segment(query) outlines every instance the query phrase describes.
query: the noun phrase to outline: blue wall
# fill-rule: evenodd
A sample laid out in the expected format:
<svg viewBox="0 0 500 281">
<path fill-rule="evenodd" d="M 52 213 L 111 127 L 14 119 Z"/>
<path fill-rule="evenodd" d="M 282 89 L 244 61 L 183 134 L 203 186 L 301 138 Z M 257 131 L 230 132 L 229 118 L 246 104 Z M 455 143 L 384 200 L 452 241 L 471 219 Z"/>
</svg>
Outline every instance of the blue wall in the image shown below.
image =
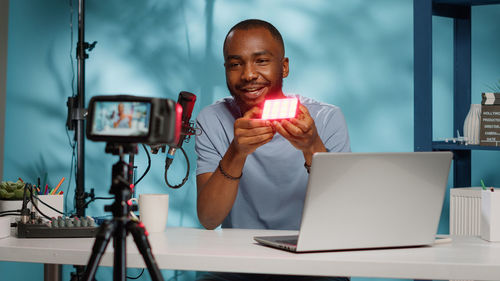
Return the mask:
<svg viewBox="0 0 500 281">
<path fill-rule="evenodd" d="M 86 9 L 86 42 L 99 41 L 86 63 L 86 101 L 93 95 L 122 93 L 176 99 L 179 91 L 188 90 L 198 95 L 194 116 L 205 106 L 228 94 L 225 83 L 222 54 L 222 43 L 229 28 L 239 21 L 248 18 L 259 18 L 270 21 L 282 32 L 290 62 L 290 74 L 284 83 L 285 91 L 302 94 L 341 107 L 347 119 L 353 152 L 413 151 L 413 13 L 411 0 L 266 1 L 194 0 L 103 1 L 89 0 Z M 63 175 L 67 180 L 63 186 L 66 194 L 74 193 L 74 176 L 69 183 L 72 151 L 65 127 L 67 97 L 72 94 L 72 60 L 76 68 L 74 56 L 77 36 L 77 1 L 73 0 L 73 42 L 70 41 L 70 1 L 10 0 L 4 174 L 4 181 L 20 177 L 31 181 L 48 172 L 49 185 L 55 185 Z M 497 48 L 500 43 L 500 6 L 473 7 L 472 82 L 472 103 L 480 103 L 480 93 L 500 78 L 500 55 Z M 452 137 L 452 20 L 435 18 L 433 22 L 436 35 L 434 39 L 434 139 Z M 191 163 L 191 178 L 181 190 L 169 190 L 163 182 L 164 155 L 153 155 L 153 168 L 137 188 L 139 193 L 170 193 L 169 226 L 199 226 L 195 209 L 194 162 L 193 141 L 186 146 Z M 104 143 L 86 142 L 86 188 L 95 188 L 96 196 L 108 196 L 111 166 L 117 158 L 104 154 Z M 488 184 L 500 186 L 499 164 L 500 152 L 473 152 L 472 184 L 476 186 L 482 177 Z M 0 271 L 7 280 L 42 280 L 42 265 L 0 262 Z M 185 166 L 182 157 L 178 157 L 169 171 L 169 181 L 178 182 L 183 177 Z M 103 202 L 96 202 L 86 211 L 93 216 L 104 216 Z M 448 207 L 446 202 L 439 231 L 448 234 Z M 142 149 L 136 160 L 139 176 L 146 167 L 146 157 Z M 109 268 L 99 270 L 98 280 L 112 280 Z M 188 272 L 181 275 L 180 279 L 190 280 L 194 275 Z M 68 210 L 72 208 L 74 199 L 66 198 Z M 147 272 L 141 280 L 150 280 Z M 173 273 L 167 271 L 165 277 L 171 277 Z"/>
</svg>

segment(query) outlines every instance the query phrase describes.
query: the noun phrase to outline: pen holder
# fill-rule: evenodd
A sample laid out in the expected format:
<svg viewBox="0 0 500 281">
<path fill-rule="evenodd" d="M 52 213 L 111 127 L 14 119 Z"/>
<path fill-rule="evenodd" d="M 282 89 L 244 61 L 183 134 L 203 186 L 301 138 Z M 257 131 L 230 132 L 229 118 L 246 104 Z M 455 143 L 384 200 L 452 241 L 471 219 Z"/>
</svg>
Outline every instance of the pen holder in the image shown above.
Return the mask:
<svg viewBox="0 0 500 281">
<path fill-rule="evenodd" d="M 481 217 L 480 228 L 481 238 L 488 241 L 493 242 L 500 241 L 500 190 L 496 190 L 496 192 L 489 190 L 482 190 L 481 197 Z"/>
<path fill-rule="evenodd" d="M 37 206 L 38 208 L 41 212 L 49 217 L 55 217 L 62 216 L 62 214 L 50 208 L 44 204 L 40 202 L 37 201 L 41 200 L 42 201 L 53 208 L 63 213 L 64 211 L 64 195 L 38 195 L 37 199 L 35 199 L 35 202 L 37 202 Z"/>
</svg>

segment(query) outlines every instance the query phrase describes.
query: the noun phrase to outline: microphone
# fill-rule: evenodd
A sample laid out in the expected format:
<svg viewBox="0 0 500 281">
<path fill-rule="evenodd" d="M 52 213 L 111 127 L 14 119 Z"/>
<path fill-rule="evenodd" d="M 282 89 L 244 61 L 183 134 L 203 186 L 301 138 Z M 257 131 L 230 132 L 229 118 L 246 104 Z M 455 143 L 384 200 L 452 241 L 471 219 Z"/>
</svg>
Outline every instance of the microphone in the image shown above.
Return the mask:
<svg viewBox="0 0 500 281">
<path fill-rule="evenodd" d="M 177 103 L 182 107 L 182 115 L 181 130 L 178 143 L 172 146 L 169 146 L 169 149 L 167 153 L 166 166 L 167 170 L 174 158 L 175 153 L 177 149 L 181 148 L 182 145 L 187 135 L 188 136 L 193 135 L 194 130 L 190 122 L 191 116 L 194 106 L 196 99 L 196 95 L 182 90 L 179 94 Z"/>
</svg>

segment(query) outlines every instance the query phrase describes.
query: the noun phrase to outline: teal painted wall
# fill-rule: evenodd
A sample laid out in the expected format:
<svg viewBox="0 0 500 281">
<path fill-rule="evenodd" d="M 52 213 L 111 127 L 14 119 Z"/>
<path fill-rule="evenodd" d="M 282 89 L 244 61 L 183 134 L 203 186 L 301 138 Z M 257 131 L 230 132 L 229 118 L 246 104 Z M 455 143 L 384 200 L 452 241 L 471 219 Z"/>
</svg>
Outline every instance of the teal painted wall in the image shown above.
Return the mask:
<svg viewBox="0 0 500 281">
<path fill-rule="evenodd" d="M 93 95 L 122 93 L 176 99 L 180 90 L 191 91 L 199 96 L 193 115 L 215 100 L 228 95 L 225 83 L 222 54 L 222 43 L 229 28 L 239 21 L 248 18 L 260 18 L 271 22 L 283 33 L 287 55 L 290 59 L 290 74 L 284 83 L 285 91 L 306 95 L 318 100 L 340 106 L 347 118 L 353 152 L 413 151 L 413 21 L 412 0 L 265 1 L 193 0 L 103 1 L 89 0 L 86 11 L 86 42 L 99 41 L 86 63 L 86 101 Z M 67 98 L 72 92 L 72 61 L 76 67 L 74 56 L 77 36 L 77 1 L 54 1 L 10 0 L 4 168 L 4 181 L 22 177 L 30 182 L 47 172 L 49 184 L 55 185 L 63 175 L 67 179 L 63 187 L 66 194 L 74 193 L 74 175 L 69 182 L 72 152 L 65 127 Z M 500 78 L 500 54 L 498 50 L 500 29 L 500 6 L 473 7 L 472 102 L 480 103 L 480 94 Z M 449 19 L 434 18 L 434 139 L 452 137 L 452 25 Z M 153 155 L 152 170 L 137 187 L 139 193 L 170 193 L 169 226 L 199 226 L 195 209 L 196 189 L 194 183 L 194 140 L 186 146 L 191 163 L 191 178 L 181 190 L 170 190 L 163 182 L 164 155 Z M 104 144 L 86 141 L 86 188 L 95 188 L 96 196 L 108 196 L 112 163 L 116 161 L 115 157 L 104 154 Z M 472 184 L 476 186 L 482 177 L 488 184 L 500 186 L 500 152 L 473 152 Z M 42 265 L 0 262 L 1 280 L 42 280 Z M 185 163 L 179 156 L 169 171 L 169 181 L 178 183 L 184 175 Z M 439 233 L 448 233 L 448 202 L 446 198 Z M 95 202 L 86 212 L 93 216 L 104 216 L 103 202 Z M 142 149 L 136 159 L 139 176 L 145 170 L 147 161 Z M 165 272 L 166 278 L 179 274 L 179 280 L 193 280 L 194 272 Z M 112 280 L 110 268 L 101 268 L 97 280 Z M 73 6 L 73 43 L 70 36 L 70 2 Z M 66 198 L 67 208 L 72 210 L 73 200 L 72 196 Z M 65 267 L 65 278 L 69 277 L 69 267 Z M 147 272 L 140 280 L 150 280 Z M 136 269 L 130 269 L 130 275 L 135 275 Z"/>
</svg>

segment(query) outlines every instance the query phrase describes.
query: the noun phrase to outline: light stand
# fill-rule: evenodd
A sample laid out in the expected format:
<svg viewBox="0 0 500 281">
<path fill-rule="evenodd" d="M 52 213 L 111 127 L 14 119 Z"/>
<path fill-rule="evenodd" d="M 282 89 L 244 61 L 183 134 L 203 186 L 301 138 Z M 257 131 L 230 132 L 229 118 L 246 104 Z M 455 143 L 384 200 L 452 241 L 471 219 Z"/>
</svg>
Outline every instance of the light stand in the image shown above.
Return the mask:
<svg viewBox="0 0 500 281">
<path fill-rule="evenodd" d="M 85 118 L 86 114 L 85 105 L 85 60 L 89 57 L 86 52 L 87 50 L 91 51 L 95 46 L 97 42 L 94 41 L 92 44 L 86 43 L 84 37 L 85 33 L 84 29 L 85 11 L 85 0 L 79 0 L 78 15 L 78 39 L 76 51 L 77 61 L 77 95 L 74 97 L 70 97 L 67 102 L 68 110 L 67 124 L 68 130 L 75 130 L 75 137 L 77 153 L 76 183 L 75 194 L 75 204 L 77 216 L 84 217 L 86 205 L 85 199 L 89 196 L 85 193 L 85 183 L 84 185 L 85 175 L 84 148 L 85 132 Z"/>
<path fill-rule="evenodd" d="M 77 217 L 85 217 L 85 210 L 87 205 L 85 201 L 89 194 L 85 193 L 85 165 L 84 158 L 85 118 L 86 114 L 85 105 L 85 60 L 89 57 L 86 51 L 91 51 L 95 46 L 97 42 L 94 41 L 91 45 L 84 40 L 85 30 L 85 0 L 79 0 L 78 13 L 78 39 L 76 51 L 77 61 L 77 95 L 74 97 L 69 97 L 67 102 L 68 112 L 66 125 L 69 130 L 75 130 L 75 137 L 77 153 L 76 162 L 77 162 L 76 175 L 76 185 L 74 198 Z M 71 274 L 71 280 L 78 280 L 83 271 L 83 266 L 75 266 L 77 272 Z M 93 191 L 90 195 L 93 197 Z"/>
<path fill-rule="evenodd" d="M 105 206 L 105 211 L 112 212 L 114 218 L 103 223 L 99 228 L 89 261 L 83 276 L 84 281 L 93 281 L 100 261 L 111 238 L 113 238 L 114 254 L 114 260 L 113 281 L 125 281 L 126 277 L 126 238 L 129 232 L 132 234 L 135 243 L 144 260 L 153 281 L 163 281 L 163 278 L 152 253 L 150 245 L 148 241 L 146 231 L 142 223 L 130 219 L 129 214 L 132 208 L 128 203 L 134 186 L 130 183 L 133 176 L 133 167 L 131 163 L 127 163 L 123 160 L 125 154 L 137 154 L 137 144 L 123 144 L 107 143 L 106 148 L 106 152 L 120 157 L 119 161 L 113 165 L 112 172 L 112 181 L 110 193 L 115 196 L 115 202 L 111 205 Z"/>
</svg>

